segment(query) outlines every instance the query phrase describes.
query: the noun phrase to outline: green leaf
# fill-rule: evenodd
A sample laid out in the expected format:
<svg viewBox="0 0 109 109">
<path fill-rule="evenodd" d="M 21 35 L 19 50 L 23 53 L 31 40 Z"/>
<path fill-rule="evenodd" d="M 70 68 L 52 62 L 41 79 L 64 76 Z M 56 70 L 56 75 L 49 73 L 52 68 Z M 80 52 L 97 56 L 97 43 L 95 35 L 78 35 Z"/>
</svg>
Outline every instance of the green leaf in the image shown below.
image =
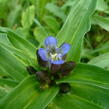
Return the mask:
<svg viewBox="0 0 109 109">
<path fill-rule="evenodd" d="M 16 33 L 10 29 L 6 28 L 4 28 L 0 27 L 0 33 L 1 31 L 3 35 L 3 33 L 8 35 L 6 36 L 7 35 L 3 36 L 0 36 L 1 37 L 3 38 L 1 38 L 0 39 L 2 39 L 3 42 L 0 43 L 6 44 L 5 45 L 10 47 L 11 44 L 11 47 L 14 47 L 22 52 L 23 55 L 25 55 L 25 57 L 28 57 L 27 60 L 30 59 L 31 59 L 33 64 L 37 63 L 36 62 L 36 47 L 32 44 L 26 40 L 22 38 Z"/>
<path fill-rule="evenodd" d="M 68 16 L 62 28 L 58 34 L 57 33 L 57 37 L 59 41 L 59 45 L 60 45 L 65 42 L 71 44 L 71 49 L 67 57 L 67 60 L 72 60 L 78 62 L 80 59 L 81 50 L 83 42 L 83 38 L 85 34 L 85 33 L 89 31 L 91 25 L 90 22 L 90 18 L 93 13 L 95 9 L 96 4 L 96 0 L 75 0 L 72 6 L 71 11 Z"/>
<path fill-rule="evenodd" d="M 1 0 L 0 1 L 0 7 L 1 5 L 0 10 L 0 18 L 6 18 L 7 16 L 8 6 L 8 2 L 9 4 L 8 0 L 3 0 L 5 1 Z"/>
<path fill-rule="evenodd" d="M 44 40 L 47 36 L 47 35 L 46 31 L 42 30 L 44 29 L 40 27 L 36 27 L 34 30 L 34 35 L 36 40 L 41 44 L 41 42 L 43 46 L 43 42 Z"/>
<path fill-rule="evenodd" d="M 108 74 L 109 76 L 109 71 L 108 71 L 96 66 L 85 64 L 77 64 L 76 66 L 69 76 L 64 78 L 64 79 L 58 81 L 61 82 L 59 81 L 66 82 L 72 82 L 70 83 L 75 82 L 83 82 L 81 83 L 86 82 L 86 84 L 92 85 L 92 83 L 99 86 L 99 87 L 102 86 L 103 88 L 107 88 L 109 87 L 108 84 L 109 86 L 108 80 L 109 82 Z"/>
<path fill-rule="evenodd" d="M 38 19 L 35 18 L 34 21 L 35 23 L 38 27 L 37 26 L 34 30 L 34 35 L 36 40 L 40 43 L 39 46 L 42 45 L 45 38 L 45 37 L 49 36 L 48 33 L 48 31 L 46 31 L 45 26 L 44 26 L 40 23 Z"/>
<path fill-rule="evenodd" d="M 90 52 L 93 53 L 91 54 L 99 52 L 100 53 L 108 52 L 109 48 L 109 41 L 108 41 L 104 43 L 99 46 L 95 49 L 92 49 L 94 50 Z"/>
<path fill-rule="evenodd" d="M 30 6 L 22 13 L 22 17 L 21 22 L 23 27 L 25 28 L 29 28 L 33 23 L 35 15 L 35 8 L 32 4 L 32 6 Z"/>
<path fill-rule="evenodd" d="M 9 50 L 13 55 L 17 56 L 17 59 L 18 57 L 20 61 L 22 61 L 25 66 L 35 66 L 36 67 L 37 60 L 36 62 L 37 58 L 38 57 L 32 58 L 27 54 L 21 50 L 17 49 L 18 48 L 11 47 L 4 44 L 1 45 L 5 46 L 5 48 Z"/>
<path fill-rule="evenodd" d="M 30 77 L 29 77 L 23 81 L 14 89 L 8 94 L 0 100 L 0 108 L 3 109 L 11 109 L 9 108 L 14 109 L 44 109 L 51 101 L 57 94 L 58 93 L 58 89 L 56 88 L 51 88 L 44 90 L 39 89 L 39 82 L 38 84 L 34 76 Z"/>
<path fill-rule="evenodd" d="M 11 42 L 10 42 L 6 33 L 0 33 L 0 42 L 9 46 L 12 46 Z"/>
<path fill-rule="evenodd" d="M 109 68 L 109 53 L 105 53 L 92 59 L 87 63 L 94 65 L 95 65 L 99 67 L 105 68 Z"/>
<path fill-rule="evenodd" d="M 14 87 L 18 84 L 15 80 L 3 78 L 0 78 L 0 86 L 7 86 L 11 88 L 12 87 Z"/>
<path fill-rule="evenodd" d="M 39 27 L 36 27 L 34 30 L 34 34 L 35 38 L 39 43 L 38 49 L 40 46 L 41 48 L 41 44 L 43 47 L 44 43 L 44 39 L 45 40 L 47 36 L 55 36 L 54 33 L 51 32 L 50 29 L 45 27 L 43 31 L 43 28 Z"/>
<path fill-rule="evenodd" d="M 53 32 L 57 33 L 59 29 L 59 23 L 57 21 L 55 17 L 49 16 L 45 16 L 44 19 L 44 21 L 47 25 Z"/>
<path fill-rule="evenodd" d="M 35 60 L 36 57 L 35 56 L 33 57 L 34 56 L 30 57 L 32 56 L 22 50 L 19 49 L 14 47 L 11 42 L 10 42 L 6 33 L 0 33 L 0 43 L 2 43 L 5 47 L 6 48 L 12 53 L 14 53 L 12 54 L 16 56 L 22 61 L 24 61 L 22 62 L 26 64 L 24 65 L 33 65 L 37 62 L 35 62 L 36 58 Z M 36 53 L 32 54 L 33 55 Z"/>
<path fill-rule="evenodd" d="M 96 10 L 101 11 L 106 11 L 108 8 L 108 3 L 107 5 L 106 1 L 102 0 L 97 0 Z"/>
<path fill-rule="evenodd" d="M 20 81 L 25 78 L 28 74 L 26 71 L 26 68 L 23 63 L 20 63 L 22 62 L 18 60 L 13 54 L 8 51 L 10 50 L 7 50 L 1 43 L 0 46 L 0 67 L 3 69 L 5 69 L 5 72 L 9 73 L 9 75 L 13 78 L 18 81 Z"/>
<path fill-rule="evenodd" d="M 6 71 L 5 69 L 0 66 L 0 77 L 6 76 L 10 76 L 9 75 Z"/>
<path fill-rule="evenodd" d="M 8 27 L 12 27 L 17 24 L 19 16 L 20 16 L 21 10 L 22 9 L 21 5 L 17 5 L 19 6 L 15 7 L 15 9 L 12 9 L 14 10 L 10 12 L 7 19 L 7 25 Z"/>
<path fill-rule="evenodd" d="M 58 17 L 62 19 L 63 23 L 65 21 L 66 17 L 65 13 L 64 12 L 61 8 L 56 5 L 52 3 L 48 3 L 46 6 L 46 9 L 53 14 Z"/>
<path fill-rule="evenodd" d="M 102 28 L 106 30 L 107 31 L 109 31 L 109 17 L 106 17 L 95 15 L 92 17 L 93 24 L 98 25 Z"/>
<path fill-rule="evenodd" d="M 5 88 L 0 86 L 0 98 L 1 100 L 3 96 L 4 97 L 9 91 L 9 88 L 8 90 Z"/>
<path fill-rule="evenodd" d="M 46 91 L 46 88 L 44 92 L 38 92 L 39 96 L 36 97 L 33 102 L 29 105 L 28 104 L 28 108 L 26 105 L 26 109 L 36 109 L 34 108 L 39 109 L 45 109 L 46 106 L 47 108 L 47 106 L 54 98 L 57 94 L 58 93 L 58 89 L 56 88 L 52 88 L 48 89 Z"/>
<path fill-rule="evenodd" d="M 42 0 L 44 1 L 39 0 L 35 0 L 35 3 L 33 4 L 36 4 L 36 13 L 40 21 L 41 20 L 42 20 L 46 11 L 45 8 L 46 4 L 51 0 Z"/>
<path fill-rule="evenodd" d="M 94 109 L 108 109 L 109 105 L 109 75 L 109 71 L 107 71 L 98 67 L 90 65 L 84 64 L 78 64 L 68 77 L 63 78 L 63 79 L 58 81 L 58 83 L 70 83 L 72 87 L 71 93 L 59 97 L 56 99 L 56 103 L 57 107 L 61 108 L 62 109 L 66 109 L 64 106 L 63 104 L 66 102 L 68 105 L 68 109 L 71 109 L 71 107 L 76 107 L 73 109 L 87 109 L 85 108 Z M 57 100 L 57 99 L 60 101 L 59 103 Z"/>
<path fill-rule="evenodd" d="M 71 93 L 63 95 L 56 97 L 56 98 L 53 103 L 53 104 L 50 105 L 49 108 L 46 109 L 72 109 L 72 107 L 75 109 L 88 109 L 86 108 L 91 109 L 105 109 L 100 106 L 95 104 L 95 103 L 88 101 L 88 100 L 81 97 L 75 94 L 73 94 L 73 90 Z"/>
<path fill-rule="evenodd" d="M 66 3 L 62 5 L 62 9 L 61 7 L 62 10 L 66 10 L 67 8 L 72 7 L 72 6 L 74 2 L 74 0 L 69 0 L 67 1 L 66 2 Z"/>
</svg>

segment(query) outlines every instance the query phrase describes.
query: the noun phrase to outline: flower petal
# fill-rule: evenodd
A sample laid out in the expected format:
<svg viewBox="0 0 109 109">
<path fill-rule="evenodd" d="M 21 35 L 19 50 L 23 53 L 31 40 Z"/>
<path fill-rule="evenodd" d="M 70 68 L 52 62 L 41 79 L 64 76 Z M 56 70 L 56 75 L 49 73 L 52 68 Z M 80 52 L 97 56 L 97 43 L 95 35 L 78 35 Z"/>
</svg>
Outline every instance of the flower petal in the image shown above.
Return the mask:
<svg viewBox="0 0 109 109">
<path fill-rule="evenodd" d="M 49 48 L 54 47 L 56 47 L 57 43 L 57 39 L 54 37 L 50 36 L 46 38 L 44 44 L 45 42 L 45 46 Z"/>
<path fill-rule="evenodd" d="M 59 54 L 63 54 L 61 55 L 63 56 L 69 52 L 67 51 L 69 51 L 71 46 L 70 45 L 70 44 L 65 43 L 63 44 L 62 44 L 60 48 L 57 49 L 57 53 Z"/>
<path fill-rule="evenodd" d="M 38 51 L 38 53 L 40 56 L 42 60 L 47 61 L 48 60 L 47 57 L 47 51 L 42 48 L 41 47 Z"/>
<path fill-rule="evenodd" d="M 62 60 L 54 60 L 56 61 L 51 61 L 52 64 L 62 64 L 66 61 Z"/>
</svg>

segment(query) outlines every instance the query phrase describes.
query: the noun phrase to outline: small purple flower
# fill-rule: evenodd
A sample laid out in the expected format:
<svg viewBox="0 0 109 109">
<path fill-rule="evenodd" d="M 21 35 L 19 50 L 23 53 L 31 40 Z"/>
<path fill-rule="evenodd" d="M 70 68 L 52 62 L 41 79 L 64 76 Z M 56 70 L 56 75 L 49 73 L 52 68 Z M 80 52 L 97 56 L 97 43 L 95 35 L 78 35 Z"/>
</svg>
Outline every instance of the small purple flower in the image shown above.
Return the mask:
<svg viewBox="0 0 109 109">
<path fill-rule="evenodd" d="M 70 49 L 70 45 L 66 43 L 62 44 L 59 49 L 57 46 L 57 39 L 51 36 L 50 36 L 46 38 L 44 43 L 45 47 L 45 50 L 44 48 L 40 48 L 38 51 L 38 55 L 40 56 L 42 60 L 51 64 L 63 64 L 65 61 L 63 58 L 68 52 Z"/>
</svg>

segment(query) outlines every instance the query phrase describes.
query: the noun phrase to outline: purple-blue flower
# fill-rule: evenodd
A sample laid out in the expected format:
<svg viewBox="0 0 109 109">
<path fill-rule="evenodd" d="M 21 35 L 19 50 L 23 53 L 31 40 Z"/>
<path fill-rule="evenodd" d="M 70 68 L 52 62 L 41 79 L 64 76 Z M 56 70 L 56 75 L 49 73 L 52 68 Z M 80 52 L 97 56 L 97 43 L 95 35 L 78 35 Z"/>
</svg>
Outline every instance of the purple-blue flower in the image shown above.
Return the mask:
<svg viewBox="0 0 109 109">
<path fill-rule="evenodd" d="M 58 49 L 57 44 L 57 39 L 54 37 L 50 36 L 46 38 L 44 42 L 45 48 L 44 50 L 44 48 L 40 48 L 38 51 L 38 55 L 40 56 L 43 61 L 46 61 L 52 64 L 63 64 L 65 61 L 63 58 L 68 52 L 70 49 L 70 45 L 66 43 L 62 44 Z"/>
</svg>

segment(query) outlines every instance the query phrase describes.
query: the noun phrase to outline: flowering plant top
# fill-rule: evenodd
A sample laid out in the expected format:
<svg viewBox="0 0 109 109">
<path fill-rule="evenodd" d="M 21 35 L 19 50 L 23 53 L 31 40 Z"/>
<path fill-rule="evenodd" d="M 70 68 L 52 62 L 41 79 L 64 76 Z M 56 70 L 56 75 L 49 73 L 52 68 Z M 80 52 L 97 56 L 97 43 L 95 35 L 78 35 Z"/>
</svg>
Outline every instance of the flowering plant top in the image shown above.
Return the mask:
<svg viewBox="0 0 109 109">
<path fill-rule="evenodd" d="M 46 61 L 51 64 L 63 64 L 65 62 L 64 57 L 68 52 L 70 49 L 70 45 L 66 43 L 62 44 L 58 49 L 57 44 L 57 39 L 54 37 L 50 36 L 46 38 L 44 43 L 45 47 L 45 50 L 44 48 L 40 48 L 38 51 L 38 55 L 40 55 L 41 59 L 44 61 Z"/>
</svg>

